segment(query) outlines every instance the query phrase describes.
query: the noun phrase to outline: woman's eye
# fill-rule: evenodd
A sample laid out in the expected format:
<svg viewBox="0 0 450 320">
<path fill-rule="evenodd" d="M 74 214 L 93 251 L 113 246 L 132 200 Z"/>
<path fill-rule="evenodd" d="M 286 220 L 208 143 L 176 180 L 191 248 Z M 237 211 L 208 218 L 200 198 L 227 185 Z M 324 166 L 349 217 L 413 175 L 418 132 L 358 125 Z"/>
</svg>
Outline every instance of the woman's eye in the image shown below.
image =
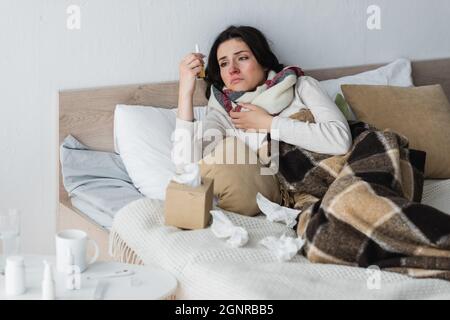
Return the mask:
<svg viewBox="0 0 450 320">
<path fill-rule="evenodd" d="M 227 62 L 224 62 L 219 65 L 222 69 L 223 68 L 227 66 Z M 239 57 L 240 62 L 241 61 L 244 60 L 248 60 L 248 57 L 244 56 L 243 57 Z"/>
</svg>

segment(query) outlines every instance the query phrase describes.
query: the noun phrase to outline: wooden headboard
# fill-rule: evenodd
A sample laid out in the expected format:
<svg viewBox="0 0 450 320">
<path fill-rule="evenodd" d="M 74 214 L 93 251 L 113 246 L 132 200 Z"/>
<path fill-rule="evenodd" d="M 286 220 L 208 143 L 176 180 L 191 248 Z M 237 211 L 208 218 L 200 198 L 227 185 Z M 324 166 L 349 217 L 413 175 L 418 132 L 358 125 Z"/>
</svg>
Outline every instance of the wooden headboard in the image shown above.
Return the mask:
<svg viewBox="0 0 450 320">
<path fill-rule="evenodd" d="M 178 82 L 165 82 L 167 83 L 144 84 L 129 85 L 76 90 L 60 91 L 59 96 L 59 141 L 60 145 L 69 133 L 86 145 L 96 150 L 113 151 L 113 125 L 114 109 L 117 104 L 144 105 L 171 108 L 177 107 L 178 93 Z M 418 86 L 432 84 L 441 84 L 448 97 L 450 98 L 450 58 L 437 60 L 417 61 L 412 63 L 414 85 Z M 315 70 L 304 71 L 305 73 L 319 80 L 326 80 L 354 74 L 380 67 L 382 65 L 367 65 L 362 66 Z M 194 105 L 199 106 L 206 105 L 208 100 L 204 97 L 205 85 L 204 81 L 198 81 L 194 99 Z M 70 206 L 67 194 L 63 186 L 60 173 L 60 186 L 59 190 L 60 202 Z"/>
</svg>

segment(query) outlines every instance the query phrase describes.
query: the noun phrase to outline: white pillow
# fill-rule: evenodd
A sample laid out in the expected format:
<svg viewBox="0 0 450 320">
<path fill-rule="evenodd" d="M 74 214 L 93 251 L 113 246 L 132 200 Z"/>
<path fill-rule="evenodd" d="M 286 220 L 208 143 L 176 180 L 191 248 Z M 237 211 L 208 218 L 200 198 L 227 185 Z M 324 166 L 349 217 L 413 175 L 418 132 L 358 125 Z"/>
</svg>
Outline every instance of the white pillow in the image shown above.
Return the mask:
<svg viewBox="0 0 450 320">
<path fill-rule="evenodd" d="M 334 101 L 338 93 L 342 94 L 341 85 L 346 84 L 382 85 L 387 85 L 407 87 L 413 86 L 411 70 L 411 64 L 410 60 L 400 58 L 389 64 L 380 68 L 373 70 L 350 76 L 343 77 L 336 79 L 332 79 L 319 82 L 321 86 Z"/>
<path fill-rule="evenodd" d="M 123 105 L 117 105 L 114 114 L 114 143 L 115 151 L 119 153 L 134 185 L 141 193 L 150 198 L 164 200 L 166 187 L 175 173 L 175 166 L 171 159 L 171 155 L 172 145 L 171 136 L 175 128 L 177 108 L 169 109 L 145 106 Z M 200 121 L 205 115 L 206 107 L 194 107 L 194 117 Z"/>
</svg>

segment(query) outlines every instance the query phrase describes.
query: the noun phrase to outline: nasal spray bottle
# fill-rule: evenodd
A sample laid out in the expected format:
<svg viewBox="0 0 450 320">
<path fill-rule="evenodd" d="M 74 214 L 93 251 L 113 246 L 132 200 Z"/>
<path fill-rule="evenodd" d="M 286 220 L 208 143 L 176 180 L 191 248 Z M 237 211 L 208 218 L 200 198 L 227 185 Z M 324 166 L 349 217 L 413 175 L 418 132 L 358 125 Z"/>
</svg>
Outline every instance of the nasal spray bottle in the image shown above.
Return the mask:
<svg viewBox="0 0 450 320">
<path fill-rule="evenodd" d="M 66 265 L 67 263 L 66 272 L 66 289 L 69 290 L 76 290 L 80 289 L 81 284 L 79 268 L 78 267 L 74 265 L 74 257 L 70 249 L 71 248 L 69 248 L 66 253 Z"/>
<path fill-rule="evenodd" d="M 44 273 L 42 284 L 42 300 L 55 300 L 56 296 L 55 295 L 55 282 L 53 278 L 53 274 L 51 265 L 45 260 L 44 261 L 44 266 L 45 264 Z"/>
<path fill-rule="evenodd" d="M 197 78 L 199 78 L 200 80 L 200 78 L 204 79 L 206 75 L 205 76 L 205 71 L 203 65 L 201 69 L 201 70 Z M 195 51 L 196 53 L 200 53 L 199 47 L 198 44 L 195 44 Z"/>
</svg>

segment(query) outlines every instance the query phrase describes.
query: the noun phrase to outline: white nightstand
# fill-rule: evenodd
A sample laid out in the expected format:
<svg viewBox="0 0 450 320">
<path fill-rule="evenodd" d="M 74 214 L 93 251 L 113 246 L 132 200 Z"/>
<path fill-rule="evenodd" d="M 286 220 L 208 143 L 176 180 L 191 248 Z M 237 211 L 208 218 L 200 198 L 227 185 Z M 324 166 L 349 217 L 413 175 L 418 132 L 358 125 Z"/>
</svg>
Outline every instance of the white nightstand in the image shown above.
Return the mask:
<svg viewBox="0 0 450 320">
<path fill-rule="evenodd" d="M 26 283 L 27 290 L 23 295 L 11 297 L 5 295 L 4 275 L 0 275 L 0 300 L 37 300 L 41 299 L 41 283 L 43 276 L 44 267 L 43 260 L 47 260 L 52 264 L 56 286 L 56 298 L 59 300 L 92 300 L 100 282 L 105 285 L 102 299 L 113 300 L 142 300 L 165 299 L 175 299 L 175 295 L 177 286 L 177 280 L 169 273 L 161 269 L 145 266 L 133 265 L 114 262 L 97 262 L 89 266 L 87 270 L 81 274 L 81 290 L 65 290 L 66 275 L 56 272 L 55 260 L 55 256 L 25 255 Z M 86 279 L 90 276 L 101 274 L 106 274 L 125 269 L 132 270 L 135 274 L 124 277 L 112 278 L 105 278 L 100 280 Z"/>
</svg>

